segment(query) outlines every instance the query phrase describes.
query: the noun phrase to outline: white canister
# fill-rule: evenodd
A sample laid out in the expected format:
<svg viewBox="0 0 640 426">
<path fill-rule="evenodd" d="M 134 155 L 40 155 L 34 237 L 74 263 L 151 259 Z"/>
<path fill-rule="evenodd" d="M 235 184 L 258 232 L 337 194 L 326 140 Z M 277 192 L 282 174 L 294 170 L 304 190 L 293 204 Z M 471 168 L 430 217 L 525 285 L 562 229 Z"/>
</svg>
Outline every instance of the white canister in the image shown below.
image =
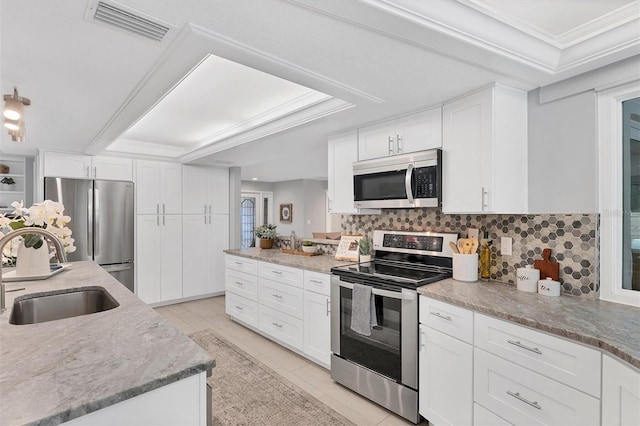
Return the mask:
<svg viewBox="0 0 640 426">
<path fill-rule="evenodd" d="M 538 269 L 534 269 L 532 265 L 526 265 L 526 268 L 517 268 L 516 274 L 517 276 L 517 289 L 521 291 L 534 293 L 538 291 L 538 282 L 540 279 L 540 272 Z"/>
<path fill-rule="evenodd" d="M 453 279 L 460 281 L 474 282 L 478 280 L 478 253 L 470 254 L 465 254 L 453 253 Z"/>
<path fill-rule="evenodd" d="M 560 282 L 554 280 L 550 277 L 548 277 L 544 280 L 538 280 L 538 293 L 543 294 L 549 296 L 560 296 Z"/>
</svg>

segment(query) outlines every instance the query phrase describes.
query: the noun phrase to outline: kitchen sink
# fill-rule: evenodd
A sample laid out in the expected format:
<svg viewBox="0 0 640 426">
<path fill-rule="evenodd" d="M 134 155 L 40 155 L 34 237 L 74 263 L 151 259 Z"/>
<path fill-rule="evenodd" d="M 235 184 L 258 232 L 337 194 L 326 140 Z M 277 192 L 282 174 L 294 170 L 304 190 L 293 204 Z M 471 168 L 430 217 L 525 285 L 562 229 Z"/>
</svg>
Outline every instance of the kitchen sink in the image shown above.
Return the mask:
<svg viewBox="0 0 640 426">
<path fill-rule="evenodd" d="M 9 320 L 10 324 L 19 325 L 34 324 L 90 314 L 109 310 L 118 307 L 119 303 L 102 287 L 86 287 L 79 289 L 66 290 L 52 294 L 28 296 L 14 302 L 12 312 Z"/>
</svg>

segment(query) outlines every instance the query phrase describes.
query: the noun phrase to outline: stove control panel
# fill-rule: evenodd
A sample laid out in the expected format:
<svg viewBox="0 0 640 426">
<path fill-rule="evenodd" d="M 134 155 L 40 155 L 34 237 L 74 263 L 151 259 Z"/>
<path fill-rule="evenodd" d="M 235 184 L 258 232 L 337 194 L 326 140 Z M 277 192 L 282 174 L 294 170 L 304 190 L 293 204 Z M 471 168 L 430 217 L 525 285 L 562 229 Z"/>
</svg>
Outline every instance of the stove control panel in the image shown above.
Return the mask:
<svg viewBox="0 0 640 426">
<path fill-rule="evenodd" d="M 436 252 L 441 252 L 443 245 L 443 238 L 435 236 L 420 236 L 396 234 L 385 234 L 383 238 L 383 242 L 382 246 L 386 248 L 396 248 L 422 250 Z"/>
<path fill-rule="evenodd" d="M 405 253 L 425 254 L 451 257 L 451 250 L 449 246 L 449 242 L 456 242 L 459 234 L 453 233 L 421 232 L 397 231 L 388 231 L 376 230 L 374 233 L 374 249 L 377 250 L 391 251 Z"/>
</svg>

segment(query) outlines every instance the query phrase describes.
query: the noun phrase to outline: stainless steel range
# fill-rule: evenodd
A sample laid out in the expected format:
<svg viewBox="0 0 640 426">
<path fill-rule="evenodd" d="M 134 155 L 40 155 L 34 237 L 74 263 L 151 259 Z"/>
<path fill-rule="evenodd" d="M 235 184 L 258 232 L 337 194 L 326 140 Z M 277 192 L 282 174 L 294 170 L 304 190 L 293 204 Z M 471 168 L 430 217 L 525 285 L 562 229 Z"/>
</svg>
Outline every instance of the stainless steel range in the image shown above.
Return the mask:
<svg viewBox="0 0 640 426">
<path fill-rule="evenodd" d="M 417 287 L 450 277 L 452 269 L 452 253 L 448 243 L 457 241 L 458 233 L 375 231 L 373 236 L 375 253 L 372 261 L 332 268 L 331 291 L 331 306 L 337 308 L 331 310 L 331 376 L 336 381 L 405 418 L 415 423 L 419 422 L 418 403 L 418 352 L 419 346 L 418 305 Z M 372 325 L 369 336 L 352 330 L 354 286 L 357 284 L 371 287 L 371 309 Z"/>
</svg>

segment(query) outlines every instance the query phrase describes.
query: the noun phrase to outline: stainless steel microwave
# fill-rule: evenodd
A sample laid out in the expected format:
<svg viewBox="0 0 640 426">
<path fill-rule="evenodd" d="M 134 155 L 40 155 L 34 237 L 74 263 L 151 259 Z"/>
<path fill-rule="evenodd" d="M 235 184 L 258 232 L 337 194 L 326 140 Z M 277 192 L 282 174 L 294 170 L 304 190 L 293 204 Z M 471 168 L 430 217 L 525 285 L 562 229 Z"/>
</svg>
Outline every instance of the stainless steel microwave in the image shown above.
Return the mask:
<svg viewBox="0 0 640 426">
<path fill-rule="evenodd" d="M 354 195 L 354 207 L 359 208 L 405 208 L 440 207 L 442 198 L 442 153 L 441 148 L 367 160 L 353 163 Z"/>
</svg>

